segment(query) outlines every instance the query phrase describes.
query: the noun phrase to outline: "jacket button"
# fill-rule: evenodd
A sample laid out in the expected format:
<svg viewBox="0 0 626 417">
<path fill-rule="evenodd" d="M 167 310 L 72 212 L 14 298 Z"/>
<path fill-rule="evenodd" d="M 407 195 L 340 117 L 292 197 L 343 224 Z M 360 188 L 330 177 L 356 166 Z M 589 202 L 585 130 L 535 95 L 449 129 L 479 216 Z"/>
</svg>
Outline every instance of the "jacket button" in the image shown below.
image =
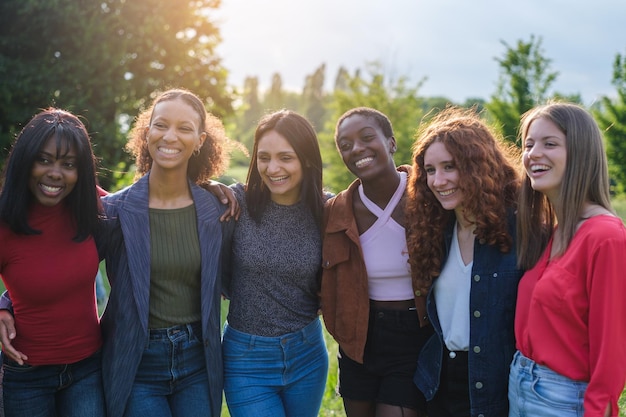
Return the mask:
<svg viewBox="0 0 626 417">
<path fill-rule="evenodd" d="M 479 352 L 480 354 L 481 350 L 480 346 L 475 346 L 473 349 L 474 352 L 478 354 Z"/>
<path fill-rule="evenodd" d="M 330 264 L 330 263 L 328 260 L 324 262 L 323 266 L 324 268 L 328 268 Z"/>
<path fill-rule="evenodd" d="M 483 386 L 482 382 L 477 382 L 475 385 L 476 388 L 478 389 L 482 389 L 483 387 Z"/>
<path fill-rule="evenodd" d="M 474 310 L 474 314 L 473 312 L 474 317 L 478 318 L 482 316 L 481 315 L 480 311 L 476 310 L 475 312 Z"/>
<path fill-rule="evenodd" d="M 415 296 L 419 297 L 421 296 L 421 292 L 420 290 L 416 290 L 415 292 Z"/>
<path fill-rule="evenodd" d="M 476 274 L 478 275 L 475 275 L 473 278 L 475 282 L 479 282 L 481 278 L 480 279 L 480 275 Z"/>
</svg>

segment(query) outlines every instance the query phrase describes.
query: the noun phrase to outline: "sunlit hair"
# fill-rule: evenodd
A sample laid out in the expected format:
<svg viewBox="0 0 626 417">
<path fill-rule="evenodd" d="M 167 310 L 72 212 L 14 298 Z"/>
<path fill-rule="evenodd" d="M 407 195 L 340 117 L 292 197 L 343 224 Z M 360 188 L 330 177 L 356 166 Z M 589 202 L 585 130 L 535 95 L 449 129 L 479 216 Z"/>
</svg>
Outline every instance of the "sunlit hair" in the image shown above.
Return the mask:
<svg viewBox="0 0 626 417">
<path fill-rule="evenodd" d="M 136 159 L 136 178 L 143 176 L 151 169 L 153 160 L 149 152 L 147 137 L 147 128 L 151 125 L 154 108 L 158 104 L 166 101 L 181 100 L 192 108 L 198 115 L 200 121 L 198 134 L 206 132 L 207 136 L 199 152 L 192 155 L 188 163 L 187 176 L 192 182 L 203 183 L 214 177 L 222 174 L 228 166 L 228 153 L 231 149 L 230 142 L 227 137 L 221 120 L 207 112 L 203 102 L 193 93 L 184 89 L 170 89 L 158 95 L 154 100 L 149 108 L 139 114 L 132 129 L 129 133 L 129 138 L 126 148 Z"/>
<path fill-rule="evenodd" d="M 510 251 L 513 243 L 507 227 L 507 210 L 515 207 L 519 185 L 519 176 L 514 166 L 514 153 L 512 145 L 507 147 L 482 120 L 478 114 L 472 110 L 448 107 L 419 127 L 413 149 L 413 166 L 408 185 L 408 198 L 406 207 L 407 221 L 407 244 L 412 271 L 420 289 L 425 293 L 429 290 L 433 279 L 439 275 L 443 266 L 444 231 L 455 216 L 455 211 L 444 209 L 428 186 L 424 162 L 425 151 L 435 142 L 441 142 L 453 158 L 453 162 L 459 174 L 458 187 L 463 196 L 462 206 L 468 221 L 472 221 L 476 226 L 475 233 L 477 238 L 487 244 L 497 246 L 502 253 Z"/>
<path fill-rule="evenodd" d="M 520 194 L 518 221 L 518 263 L 525 268 L 534 267 L 547 245 L 548 239 L 558 219 L 560 235 L 555 243 L 559 249 L 555 255 L 560 255 L 566 250 L 574 235 L 585 203 L 595 203 L 613 212 L 610 201 L 608 165 L 601 132 L 596 122 L 590 113 L 579 105 L 562 102 L 552 102 L 533 108 L 522 116 L 519 135 L 523 146 L 531 125 L 535 120 L 542 118 L 553 122 L 565 136 L 565 145 L 567 154 L 566 165 L 558 196 L 558 202 L 550 202 L 543 193 L 533 190 L 530 180 L 526 175 L 523 181 Z"/>
<path fill-rule="evenodd" d="M 66 196 L 62 203 L 67 205 L 70 209 L 77 228 L 76 241 L 84 240 L 96 231 L 99 222 L 98 197 L 96 189 L 96 165 L 88 132 L 79 118 L 69 112 L 55 108 L 48 108 L 35 115 L 25 126 L 18 135 L 7 160 L 4 176 L 4 184 L 0 194 L 0 218 L 17 234 L 40 234 L 41 232 L 32 228 L 28 223 L 28 208 L 35 201 L 29 187 L 33 164 L 39 159 L 41 150 L 50 138 L 56 142 L 56 158 L 62 158 L 73 150 L 76 156 L 77 182 L 70 194 Z"/>
<path fill-rule="evenodd" d="M 300 192 L 300 200 L 309 208 L 320 228 L 323 210 L 322 163 L 319 145 L 316 133 L 310 122 L 302 116 L 292 111 L 283 109 L 264 116 L 259 122 L 254 135 L 254 143 L 250 165 L 247 177 L 246 201 L 250 215 L 256 222 L 260 222 L 263 214 L 271 198 L 271 192 L 264 183 L 258 170 L 258 147 L 260 139 L 269 132 L 274 131 L 284 137 L 294 150 L 302 166 L 302 182 Z"/>
<path fill-rule="evenodd" d="M 354 115 L 360 115 L 374 120 L 379 126 L 382 132 L 386 138 L 394 136 L 393 130 L 391 122 L 387 116 L 381 112 L 375 109 L 367 107 L 358 107 L 349 110 L 342 114 L 336 123 L 334 139 L 337 143 L 339 129 L 344 120 Z"/>
</svg>

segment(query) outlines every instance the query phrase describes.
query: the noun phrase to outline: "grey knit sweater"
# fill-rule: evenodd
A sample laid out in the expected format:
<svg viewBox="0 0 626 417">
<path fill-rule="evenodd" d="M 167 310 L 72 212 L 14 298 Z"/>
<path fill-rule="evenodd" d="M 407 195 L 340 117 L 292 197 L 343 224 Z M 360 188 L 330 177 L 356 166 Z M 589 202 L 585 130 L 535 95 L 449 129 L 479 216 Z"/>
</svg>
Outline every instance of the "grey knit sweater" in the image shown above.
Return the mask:
<svg viewBox="0 0 626 417">
<path fill-rule="evenodd" d="M 299 330 L 309 324 L 316 318 L 319 305 L 318 295 L 321 260 L 321 237 L 312 215 L 306 206 L 300 202 L 289 207 L 270 202 L 264 213 L 260 225 L 250 218 L 246 204 L 243 185 L 238 184 L 233 187 L 241 208 L 241 215 L 236 225 L 233 240 L 232 257 L 231 298 L 228 316 L 228 325 L 239 331 L 260 336 L 274 337 Z"/>
</svg>

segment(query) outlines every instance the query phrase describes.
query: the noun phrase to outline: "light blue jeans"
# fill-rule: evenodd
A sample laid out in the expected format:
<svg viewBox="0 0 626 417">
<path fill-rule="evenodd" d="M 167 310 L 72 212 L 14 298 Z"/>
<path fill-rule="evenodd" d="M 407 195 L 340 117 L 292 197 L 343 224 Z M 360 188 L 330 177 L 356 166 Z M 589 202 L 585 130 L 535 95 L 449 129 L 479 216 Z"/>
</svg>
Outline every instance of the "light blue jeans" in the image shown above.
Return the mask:
<svg viewBox="0 0 626 417">
<path fill-rule="evenodd" d="M 149 343 L 144 351 L 127 405 L 124 417 L 169 417 L 210 416 L 209 388 L 200 323 L 179 325 L 164 329 L 151 329 Z"/>
<path fill-rule="evenodd" d="M 508 396 L 509 400 L 509 417 L 528 417 L 532 416 L 553 417 L 582 417 L 584 413 L 583 406 L 584 395 L 588 384 L 586 382 L 576 381 L 555 372 L 544 366 L 538 364 L 516 351 L 510 368 Z"/>
<path fill-rule="evenodd" d="M 91 356 L 73 364 L 32 366 L 28 365 L 20 365 L 6 357 L 3 358 L 2 373 L 2 391 L 4 407 L 4 414 L 8 417 L 52 417 L 56 416 L 71 417 L 104 417 L 106 413 L 102 383 L 101 364 L 101 355 L 99 351 Z"/>
<path fill-rule="evenodd" d="M 224 388 L 226 400 L 231 417 L 314 417 L 318 415 L 325 388 L 328 370 L 328 355 L 319 318 L 299 331 L 278 337 L 261 337 L 241 332 L 225 324 L 223 339 L 223 350 L 225 379 Z"/>
</svg>

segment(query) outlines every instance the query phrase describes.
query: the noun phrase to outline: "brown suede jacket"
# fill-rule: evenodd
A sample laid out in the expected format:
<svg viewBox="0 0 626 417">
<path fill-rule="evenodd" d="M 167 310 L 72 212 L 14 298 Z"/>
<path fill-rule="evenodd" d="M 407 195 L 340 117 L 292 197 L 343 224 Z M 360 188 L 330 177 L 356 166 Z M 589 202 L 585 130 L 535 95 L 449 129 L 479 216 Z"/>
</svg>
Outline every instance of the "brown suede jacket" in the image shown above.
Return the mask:
<svg viewBox="0 0 626 417">
<path fill-rule="evenodd" d="M 360 244 L 359 235 L 353 211 L 353 196 L 361 182 L 357 179 L 348 188 L 326 202 L 324 218 L 324 231 L 322 257 L 321 307 L 326 328 L 347 356 L 362 364 L 368 330 L 369 312 L 369 298 L 367 273 Z M 416 310 L 423 328 L 429 324 L 426 311 L 426 297 L 416 290 L 416 283 L 414 278 L 413 283 Z M 399 166 L 398 171 L 410 172 L 410 166 Z"/>
</svg>

